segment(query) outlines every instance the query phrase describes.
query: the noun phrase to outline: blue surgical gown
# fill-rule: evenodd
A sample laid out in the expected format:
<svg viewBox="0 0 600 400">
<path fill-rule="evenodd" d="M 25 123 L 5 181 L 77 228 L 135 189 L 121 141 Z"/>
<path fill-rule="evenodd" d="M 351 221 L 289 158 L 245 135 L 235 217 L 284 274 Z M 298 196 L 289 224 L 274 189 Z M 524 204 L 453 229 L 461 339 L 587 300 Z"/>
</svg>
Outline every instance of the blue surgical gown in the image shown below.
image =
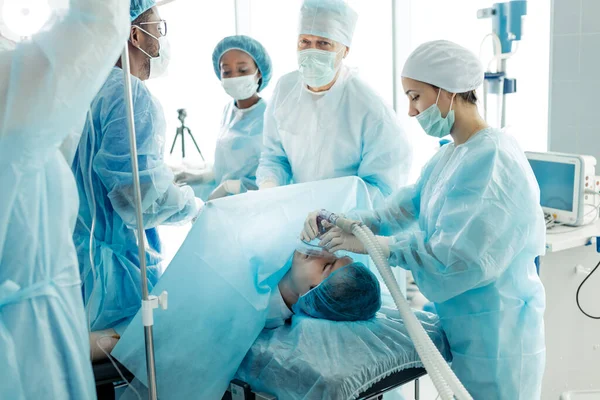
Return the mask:
<svg viewBox="0 0 600 400">
<path fill-rule="evenodd" d="M 83 284 L 83 296 L 92 331 L 115 327 L 119 333 L 141 306 L 141 279 L 138 254 L 138 247 L 127 119 L 122 69 L 115 67 L 91 105 L 92 120 L 87 120 L 72 167 L 77 183 L 80 199 L 79 215 L 73 237 L 77 250 Z M 153 98 L 144 83 L 131 76 L 144 226 L 149 230 L 147 244 L 147 266 L 149 291 L 158 280 L 160 256 L 154 228 L 161 224 L 186 222 L 198 213 L 192 189 L 188 186 L 178 187 L 173 184 L 173 174 L 163 161 L 165 125 L 164 114 L 157 100 Z M 92 221 L 94 221 L 92 251 L 90 252 Z M 90 253 L 93 253 L 94 265 L 90 262 Z"/>
<path fill-rule="evenodd" d="M 265 114 L 264 148 L 257 173 L 257 181 L 259 185 L 269 181 L 283 185 L 350 176 L 358 176 L 366 183 L 375 204 L 406 183 L 411 165 L 411 151 L 409 142 L 392 109 L 348 67 L 342 66 L 338 79 L 329 91 L 319 94 L 309 92 L 297 71 L 284 76 L 279 80 Z"/>
<path fill-rule="evenodd" d="M 362 220 L 377 234 L 388 236 L 398 233 L 391 246 L 390 264 L 410 270 L 423 294 L 434 303 L 451 346 L 453 357 L 452 368 L 474 399 L 539 399 L 545 363 L 544 323 L 545 293 L 534 264 L 534 259 L 545 252 L 545 223 L 539 200 L 539 188 L 525 156 L 513 138 L 495 129 L 485 129 L 462 145 L 446 144 L 427 165 L 416 184 L 402 189 L 389 198 L 386 207 L 374 212 L 357 212 L 352 216 Z M 410 225 L 416 219 L 419 226 L 415 229 Z"/>
<path fill-rule="evenodd" d="M 239 109 L 233 101 L 227 104 L 223 112 L 220 135 L 217 140 L 215 152 L 214 170 L 215 178 L 213 182 L 196 186 L 201 198 L 205 201 L 212 191 L 226 180 L 239 180 L 241 184 L 241 193 L 257 189 L 256 180 L 256 171 L 258 167 L 262 147 L 263 135 L 263 124 L 264 114 L 267 106 L 264 100 L 260 99 L 258 103 L 247 109 Z"/>
<path fill-rule="evenodd" d="M 40 399 L 83 400 L 96 398 L 89 353 L 90 349 L 82 299 L 76 253 L 72 238 L 78 204 L 75 180 L 58 148 L 86 110 L 105 79 L 123 47 L 129 31 L 129 4 L 120 0 L 71 0 L 69 10 L 47 30 L 18 45 L 13 50 L 0 52 L 0 206 L 0 398 L 13 400 Z"/>
</svg>

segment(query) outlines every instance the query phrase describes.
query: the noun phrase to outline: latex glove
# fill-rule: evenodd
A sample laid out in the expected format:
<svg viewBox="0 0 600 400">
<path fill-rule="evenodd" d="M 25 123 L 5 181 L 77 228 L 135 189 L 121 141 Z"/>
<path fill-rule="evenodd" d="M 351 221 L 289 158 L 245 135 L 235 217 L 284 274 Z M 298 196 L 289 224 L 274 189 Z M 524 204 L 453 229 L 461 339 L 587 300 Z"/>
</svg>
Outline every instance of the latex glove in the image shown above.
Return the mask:
<svg viewBox="0 0 600 400">
<path fill-rule="evenodd" d="M 333 227 L 326 233 L 322 237 L 319 245 L 332 253 L 343 250 L 358 254 L 366 254 L 368 253 L 362 242 L 352 234 L 346 233 L 337 227 Z M 390 257 L 389 238 L 380 236 L 376 236 L 376 238 L 382 248 L 384 256 L 386 259 Z"/>
<path fill-rule="evenodd" d="M 175 183 L 178 185 L 201 184 L 211 182 L 214 178 L 214 173 L 211 169 L 207 170 L 196 173 L 187 172 L 183 172 L 176 174 L 175 179 Z"/>
<path fill-rule="evenodd" d="M 303 230 L 300 235 L 300 239 L 306 242 L 309 242 L 318 237 L 320 234 L 319 228 L 317 224 L 317 217 L 321 210 L 317 210 L 308 214 L 303 227 Z"/>
<path fill-rule="evenodd" d="M 364 246 L 354 235 L 346 233 L 337 227 L 333 227 L 321 237 L 320 246 L 332 253 L 341 250 L 343 250 L 359 254 L 367 254 L 366 248 Z"/>
<path fill-rule="evenodd" d="M 272 188 L 277 187 L 279 186 L 277 182 L 270 180 L 268 180 L 259 185 L 259 190 L 271 189 Z"/>
<path fill-rule="evenodd" d="M 228 196 L 233 195 L 240 194 L 241 190 L 241 180 L 226 180 L 213 191 L 210 195 L 208 199 L 209 201 Z"/>
</svg>

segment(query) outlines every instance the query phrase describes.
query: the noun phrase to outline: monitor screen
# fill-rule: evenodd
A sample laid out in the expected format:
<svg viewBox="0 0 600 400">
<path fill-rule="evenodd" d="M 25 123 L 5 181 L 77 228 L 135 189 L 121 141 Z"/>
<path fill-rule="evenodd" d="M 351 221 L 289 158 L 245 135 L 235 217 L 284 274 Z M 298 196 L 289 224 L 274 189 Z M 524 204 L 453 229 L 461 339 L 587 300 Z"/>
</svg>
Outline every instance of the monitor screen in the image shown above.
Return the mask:
<svg viewBox="0 0 600 400">
<path fill-rule="evenodd" d="M 575 165 L 563 163 L 528 159 L 540 187 L 541 202 L 541 206 L 549 208 L 571 212 L 573 211 L 573 202 L 575 186 Z"/>
</svg>

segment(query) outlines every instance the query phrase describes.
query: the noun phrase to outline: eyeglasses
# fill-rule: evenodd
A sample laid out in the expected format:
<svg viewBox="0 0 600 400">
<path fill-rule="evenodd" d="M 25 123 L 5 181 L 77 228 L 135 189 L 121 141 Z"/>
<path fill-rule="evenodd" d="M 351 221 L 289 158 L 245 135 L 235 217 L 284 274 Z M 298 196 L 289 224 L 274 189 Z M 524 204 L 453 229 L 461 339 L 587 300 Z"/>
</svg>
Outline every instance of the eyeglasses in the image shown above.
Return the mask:
<svg viewBox="0 0 600 400">
<path fill-rule="evenodd" d="M 167 23 L 164 19 L 159 21 L 144 22 L 137 24 L 140 25 L 151 25 L 158 24 L 158 31 L 161 37 L 163 37 L 167 35 Z"/>
</svg>

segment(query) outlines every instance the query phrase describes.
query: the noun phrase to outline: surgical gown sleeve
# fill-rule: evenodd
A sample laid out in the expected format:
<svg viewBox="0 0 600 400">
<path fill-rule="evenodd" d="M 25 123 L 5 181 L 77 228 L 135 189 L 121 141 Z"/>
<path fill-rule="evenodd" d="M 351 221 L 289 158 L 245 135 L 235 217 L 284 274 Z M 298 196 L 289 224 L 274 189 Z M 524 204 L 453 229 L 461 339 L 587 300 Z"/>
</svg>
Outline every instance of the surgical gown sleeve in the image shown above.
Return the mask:
<svg viewBox="0 0 600 400">
<path fill-rule="evenodd" d="M 462 161 L 447 182 L 432 183 L 435 187 L 428 191 L 430 198 L 424 199 L 421 207 L 420 230 L 411 231 L 400 234 L 390 246 L 390 264 L 411 270 L 418 286 L 427 298 L 438 303 L 444 302 L 469 290 L 489 284 L 500 276 L 529 243 L 528 238 L 543 234 L 543 228 L 535 224 L 537 210 L 530 182 L 521 172 L 524 168 L 510 156 L 498 149 L 491 147 L 471 152 Z M 427 206 L 427 216 L 422 205 L 430 202 L 435 197 L 435 201 Z"/>
<path fill-rule="evenodd" d="M 163 160 L 164 122 L 161 108 L 152 97 L 142 82 L 132 77 L 135 116 L 134 114 L 144 225 L 145 229 L 168 223 L 184 222 L 194 217 L 198 211 L 192 189 L 188 186 L 179 187 L 174 184 L 174 176 Z M 133 176 L 131 166 L 125 101 L 119 88 L 113 97 L 100 100 L 110 102 L 106 107 L 107 111 L 101 113 L 102 142 L 94 161 L 94 168 L 108 192 L 108 197 L 114 209 L 129 227 L 136 228 L 136 222 L 133 189 Z"/>
<path fill-rule="evenodd" d="M 12 50 L 0 52 L 0 371 L 0 399 L 94 399 L 96 395 L 89 355 L 89 339 L 81 295 L 81 285 L 74 245 L 71 239 L 77 213 L 77 194 L 72 174 L 58 150 L 61 143 L 82 116 L 109 73 L 125 43 L 130 26 L 127 0 L 70 0 L 70 9 L 29 40 L 21 42 Z"/>
<path fill-rule="evenodd" d="M 385 200 L 385 206 L 381 208 L 373 210 L 356 210 L 349 213 L 347 217 L 351 219 L 358 220 L 364 223 L 374 234 L 384 236 L 392 236 L 402 230 L 407 229 L 417 221 L 419 215 L 420 199 L 420 186 L 418 182 L 417 184 L 404 187 Z"/>
<path fill-rule="evenodd" d="M 283 147 L 281 137 L 274 114 L 274 108 L 275 100 L 268 103 L 265 113 L 263 139 L 264 144 L 257 171 L 257 184 L 259 187 L 266 182 L 273 182 L 280 186 L 291 183 L 292 175 L 292 169 L 286 153 Z M 280 86 L 278 84 L 275 90 L 274 99 L 278 96 Z"/>
<path fill-rule="evenodd" d="M 443 150 L 435 155 L 425 166 L 422 171 L 421 175 L 415 184 L 403 187 L 398 190 L 392 195 L 385 199 L 385 203 L 381 208 L 377 208 L 373 210 L 354 210 L 347 214 L 348 218 L 363 222 L 371 231 L 377 235 L 386 236 L 391 236 L 408 229 L 418 221 L 420 213 L 421 193 L 425 181 L 426 182 L 434 167 L 442 156 Z"/>
<path fill-rule="evenodd" d="M 412 154 L 410 144 L 403 129 L 394 116 L 386 111 L 379 122 L 365 131 L 363 138 L 362 159 L 357 174 L 366 184 L 372 199 L 376 204 L 378 199 L 386 198 L 400 187 L 406 185 L 412 162 Z"/>
<path fill-rule="evenodd" d="M 21 136 L 31 151 L 35 148 L 53 152 L 75 125 L 79 116 L 83 116 L 88 108 L 91 100 L 98 91 L 110 72 L 108 65 L 115 64 L 104 60 L 116 60 L 122 49 L 119 43 L 125 43 L 129 25 L 128 13 L 121 13 L 116 1 L 104 2 L 81 0 L 71 0 L 69 12 L 48 31 L 35 35 L 30 42 L 21 42 L 16 50 L 5 53 L 0 61 L 0 71 L 7 71 L 0 85 L 0 109 L 2 113 L 0 136 L 12 133 L 21 133 L 27 126 L 27 133 Z M 40 153 L 35 153 L 37 158 L 41 157 Z M 104 68 L 98 67 L 107 64 Z"/>
</svg>

